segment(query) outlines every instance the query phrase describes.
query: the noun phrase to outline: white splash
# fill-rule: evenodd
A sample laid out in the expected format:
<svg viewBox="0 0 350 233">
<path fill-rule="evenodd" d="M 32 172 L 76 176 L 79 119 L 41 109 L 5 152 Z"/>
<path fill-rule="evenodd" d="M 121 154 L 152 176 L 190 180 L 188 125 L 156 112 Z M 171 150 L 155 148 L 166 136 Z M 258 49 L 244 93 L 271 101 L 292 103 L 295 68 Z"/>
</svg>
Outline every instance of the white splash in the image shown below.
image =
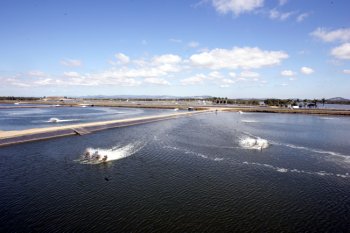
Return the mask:
<svg viewBox="0 0 350 233">
<path fill-rule="evenodd" d="M 248 120 L 241 120 L 241 122 L 246 123 L 255 123 L 259 122 L 255 120 L 251 120 L 247 119 Z"/>
<path fill-rule="evenodd" d="M 251 137 L 247 137 L 240 139 L 239 143 L 241 147 L 245 148 L 246 149 L 252 149 L 259 150 L 266 149 L 269 145 L 268 141 L 266 139 L 258 138 L 260 137 L 255 138 Z"/>
<path fill-rule="evenodd" d="M 333 120 L 337 118 L 327 117 L 321 117 L 318 119 L 327 120 Z"/>
<path fill-rule="evenodd" d="M 62 120 L 64 119 L 55 118 L 51 118 L 47 121 L 44 122 L 54 123 L 67 122 L 75 121 L 78 121 L 78 119 L 66 119 Z"/>
<path fill-rule="evenodd" d="M 288 172 L 288 169 L 284 168 L 277 168 L 277 170 L 275 171 L 279 172 L 284 173 Z"/>
<path fill-rule="evenodd" d="M 96 164 L 118 160 L 128 157 L 135 153 L 143 147 L 140 147 L 138 143 L 133 143 L 135 144 L 129 144 L 125 146 L 121 147 L 115 147 L 110 149 L 92 148 L 87 148 L 84 153 L 78 161 L 85 164 Z"/>
<path fill-rule="evenodd" d="M 214 158 L 214 161 L 223 161 L 225 159 L 221 158 Z"/>
</svg>

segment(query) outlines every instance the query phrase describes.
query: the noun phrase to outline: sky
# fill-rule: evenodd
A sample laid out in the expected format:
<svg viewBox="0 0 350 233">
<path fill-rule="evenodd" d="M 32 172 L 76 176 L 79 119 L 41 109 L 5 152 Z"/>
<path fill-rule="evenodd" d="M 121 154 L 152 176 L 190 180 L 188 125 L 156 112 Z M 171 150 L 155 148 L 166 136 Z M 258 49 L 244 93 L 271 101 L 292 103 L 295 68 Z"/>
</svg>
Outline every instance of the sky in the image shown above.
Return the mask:
<svg viewBox="0 0 350 233">
<path fill-rule="evenodd" d="M 25 0 L 0 0 L 0 96 L 77 96 L 100 95 L 153 95 L 196 96 L 205 95 L 233 98 L 323 98 L 339 97 L 350 98 L 350 0 L 344 0 L 146 0 Z"/>
</svg>

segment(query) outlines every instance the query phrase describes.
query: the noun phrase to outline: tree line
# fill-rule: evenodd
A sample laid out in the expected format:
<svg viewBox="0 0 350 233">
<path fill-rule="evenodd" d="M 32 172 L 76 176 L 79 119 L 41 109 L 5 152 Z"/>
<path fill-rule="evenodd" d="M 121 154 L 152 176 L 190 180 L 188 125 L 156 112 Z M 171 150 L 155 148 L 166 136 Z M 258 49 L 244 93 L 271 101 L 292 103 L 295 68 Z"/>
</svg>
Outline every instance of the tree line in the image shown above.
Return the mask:
<svg viewBox="0 0 350 233">
<path fill-rule="evenodd" d="M 313 106 L 317 107 L 317 104 L 322 102 L 323 106 L 326 102 L 327 101 L 323 98 L 319 100 L 317 99 L 302 99 L 304 100 L 296 99 L 266 99 L 264 102 L 266 105 L 271 106 L 287 107 L 288 106 L 297 106 L 302 107 Z"/>
<path fill-rule="evenodd" d="M 0 96 L 0 100 L 11 100 L 22 101 L 26 101 L 39 100 L 42 98 L 38 97 L 23 97 L 7 96 Z"/>
</svg>

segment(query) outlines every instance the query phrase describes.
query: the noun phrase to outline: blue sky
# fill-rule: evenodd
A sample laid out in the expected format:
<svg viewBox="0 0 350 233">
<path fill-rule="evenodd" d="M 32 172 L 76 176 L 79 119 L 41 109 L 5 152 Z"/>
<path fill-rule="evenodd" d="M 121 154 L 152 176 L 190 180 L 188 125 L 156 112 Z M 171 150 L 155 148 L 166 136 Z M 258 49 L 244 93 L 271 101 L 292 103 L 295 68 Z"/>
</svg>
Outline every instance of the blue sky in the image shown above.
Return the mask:
<svg viewBox="0 0 350 233">
<path fill-rule="evenodd" d="M 181 96 L 208 95 L 235 98 L 266 98 L 270 97 L 285 98 L 328 98 L 338 96 L 350 98 L 350 4 L 348 0 L 321 1 L 317 0 L 124 0 L 77 1 L 31 0 L 26 1 L 12 0 L 0 0 L 0 96 L 54 96 L 109 95 L 170 95 Z"/>
</svg>

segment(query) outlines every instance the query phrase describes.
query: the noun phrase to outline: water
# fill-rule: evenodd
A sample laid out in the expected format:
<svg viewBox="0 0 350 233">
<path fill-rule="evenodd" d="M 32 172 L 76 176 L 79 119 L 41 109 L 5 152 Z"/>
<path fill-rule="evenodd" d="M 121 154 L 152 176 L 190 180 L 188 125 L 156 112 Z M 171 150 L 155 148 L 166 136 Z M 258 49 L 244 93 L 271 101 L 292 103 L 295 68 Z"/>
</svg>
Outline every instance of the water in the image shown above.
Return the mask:
<svg viewBox="0 0 350 233">
<path fill-rule="evenodd" d="M 92 232 L 277 232 L 347 232 L 350 228 L 350 143 L 350 118 L 342 117 L 325 118 L 321 116 L 251 113 L 213 113 L 109 130 L 83 136 L 73 136 L 0 148 L 0 232 L 7 232 Z M 88 149 L 110 154 L 111 160 L 106 163 L 96 163 L 84 161 L 83 154 Z"/>
<path fill-rule="evenodd" d="M 170 109 L 158 110 L 151 109 L 131 108 L 96 107 L 95 107 L 52 107 L 48 108 L 22 108 L 0 109 L 0 130 L 6 131 L 7 130 L 21 130 L 25 129 L 55 126 L 63 125 L 85 123 L 87 122 L 102 121 L 120 119 L 143 116 L 174 113 L 174 110 Z"/>
<path fill-rule="evenodd" d="M 318 108 L 334 109 L 343 110 L 350 110 L 350 105 L 342 104 L 326 104 L 323 106 L 322 104 L 318 103 Z"/>
</svg>

